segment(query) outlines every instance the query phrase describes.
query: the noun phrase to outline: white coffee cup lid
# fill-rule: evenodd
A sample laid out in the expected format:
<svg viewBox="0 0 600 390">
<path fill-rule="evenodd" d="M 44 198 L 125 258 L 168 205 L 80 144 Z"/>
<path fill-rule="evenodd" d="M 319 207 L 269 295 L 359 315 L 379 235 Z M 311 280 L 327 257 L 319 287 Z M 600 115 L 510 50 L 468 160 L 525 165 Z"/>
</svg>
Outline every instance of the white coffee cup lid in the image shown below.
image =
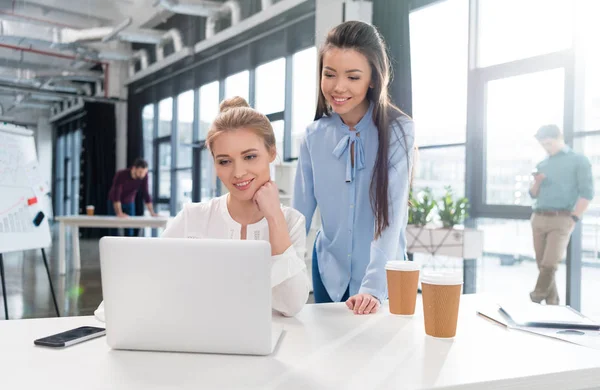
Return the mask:
<svg viewBox="0 0 600 390">
<path fill-rule="evenodd" d="M 463 277 L 462 273 L 458 272 L 424 272 L 421 277 L 421 281 L 422 283 L 438 285 L 456 285 L 463 284 Z"/>
<path fill-rule="evenodd" d="M 389 270 L 410 271 L 416 271 L 420 269 L 419 265 L 412 261 L 405 261 L 399 260 L 397 261 L 388 261 L 385 266 L 385 269 Z"/>
</svg>

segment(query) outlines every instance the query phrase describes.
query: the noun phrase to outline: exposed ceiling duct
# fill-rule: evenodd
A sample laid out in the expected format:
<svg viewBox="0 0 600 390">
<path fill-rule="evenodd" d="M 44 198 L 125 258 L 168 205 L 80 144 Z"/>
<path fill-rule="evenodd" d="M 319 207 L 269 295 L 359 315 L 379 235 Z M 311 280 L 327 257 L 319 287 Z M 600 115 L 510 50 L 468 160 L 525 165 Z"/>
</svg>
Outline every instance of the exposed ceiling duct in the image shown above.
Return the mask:
<svg viewBox="0 0 600 390">
<path fill-rule="evenodd" d="M 148 53 L 144 48 L 133 53 L 133 55 L 129 63 L 129 75 L 130 77 L 134 75 L 136 71 L 135 66 L 138 61 L 140 62 L 140 70 L 145 70 L 148 66 Z"/>
<path fill-rule="evenodd" d="M 148 43 L 157 44 L 161 39 L 165 32 L 160 30 L 126 28 L 124 21 L 120 26 L 109 26 L 78 30 L 74 29 L 64 28 L 59 31 L 60 43 L 67 44 L 91 42 L 106 42 L 114 38 L 125 42 L 144 43 Z"/>
<path fill-rule="evenodd" d="M 123 102 L 127 101 L 122 99 L 116 98 L 109 98 L 97 96 L 75 95 L 77 94 L 54 91 L 46 91 L 38 89 L 12 83 L 0 83 L 0 90 L 28 93 L 39 95 L 44 95 L 67 98 L 80 97 L 85 101 L 100 102 L 108 103 Z"/>
<path fill-rule="evenodd" d="M 157 62 L 164 60 L 164 47 L 167 43 L 172 42 L 173 44 L 174 52 L 176 53 L 182 50 L 183 46 L 182 38 L 180 32 L 176 29 L 171 29 L 163 35 L 163 39 L 156 46 L 156 58 Z"/>
<path fill-rule="evenodd" d="M 62 97 L 47 95 L 43 95 L 32 93 L 30 97 L 32 99 L 40 101 L 53 102 L 58 102 L 63 100 L 63 98 Z"/>
<path fill-rule="evenodd" d="M 234 0 L 229 0 L 222 4 L 221 8 L 215 13 L 211 15 L 207 18 L 206 23 L 205 38 L 208 39 L 215 35 L 216 22 L 218 18 L 227 13 L 231 14 L 231 26 L 237 25 L 241 20 L 241 10 L 240 6 L 238 2 Z"/>
<path fill-rule="evenodd" d="M 222 5 L 222 2 L 212 1 L 201 1 L 179 0 L 159 0 L 158 4 L 163 8 L 174 13 L 197 16 L 208 17 L 212 15 L 220 9 Z"/>
<path fill-rule="evenodd" d="M 273 5 L 273 0 L 261 0 L 261 10 L 264 10 L 268 8 Z"/>
<path fill-rule="evenodd" d="M 64 70 L 47 70 L 45 71 L 37 71 L 33 73 L 33 77 L 39 79 L 46 78 L 50 78 L 73 81 L 89 82 L 94 83 L 105 78 L 102 72 L 85 70 L 72 71 Z"/>
<path fill-rule="evenodd" d="M 127 51 L 112 50 L 103 45 L 94 45 L 114 36 L 121 41 L 158 44 L 165 40 L 165 36 L 174 35 L 174 33 L 148 29 L 123 29 L 131 19 L 128 19 L 119 26 L 115 27 L 99 27 L 78 30 L 69 28 L 46 27 L 38 26 L 33 27 L 29 24 L 0 20 L 0 43 L 22 46 L 24 45 L 39 46 L 62 50 L 68 50 L 76 53 L 82 57 L 100 60 L 127 61 L 131 58 L 131 53 Z"/>
<path fill-rule="evenodd" d="M 219 32 L 211 39 L 205 39 L 195 44 L 194 49 L 194 53 L 200 53 L 213 48 L 217 45 L 226 41 L 265 22 L 281 15 L 291 9 L 307 1 L 308 0 L 282 0 L 277 2 L 272 2 L 272 5 L 268 6 L 267 2 L 263 2 L 262 6 L 264 7 L 261 12 L 252 15 L 242 21 L 238 24 Z M 309 14 L 305 17 L 315 17 Z"/>
<path fill-rule="evenodd" d="M 101 59 L 128 60 L 130 54 L 113 50 L 92 48 L 78 41 L 93 36 L 92 32 L 96 33 L 96 28 L 84 30 L 74 30 L 67 28 L 46 27 L 36 26 L 33 29 L 31 24 L 18 23 L 18 22 L 5 21 L 0 21 L 0 42 L 8 45 L 23 46 L 40 46 L 48 48 L 63 50 L 69 50 L 84 58 Z M 97 39 L 99 40 L 113 29 L 109 27 L 105 35 Z"/>
<path fill-rule="evenodd" d="M 12 10 L 6 9 L 0 9 L 0 17 L 4 20 L 10 20 L 35 24 L 38 26 L 48 26 L 76 28 L 80 28 L 80 26 L 97 26 L 109 23 L 109 20 L 98 17 L 92 14 L 84 15 L 59 10 L 55 9 L 51 10 L 48 8 L 39 6 L 23 1 L 19 1 L 12 4 Z"/>
<path fill-rule="evenodd" d="M 3 79 L 16 85 L 23 85 L 40 90 L 49 90 L 55 92 L 65 92 L 73 94 L 91 94 L 82 86 L 84 82 L 92 83 L 96 83 L 101 76 L 106 86 L 108 82 L 108 70 L 109 64 L 101 61 L 82 58 L 76 56 L 30 48 L 10 45 L 0 43 L 0 48 L 10 49 L 11 56 L 15 53 L 22 57 L 27 56 L 42 59 L 47 67 L 52 65 L 55 69 L 45 70 L 45 75 L 43 70 L 41 76 L 37 76 L 35 71 L 23 67 L 16 70 L 18 76 L 13 79 Z M 82 62 L 88 66 L 102 65 L 105 73 L 91 72 L 85 69 L 81 72 L 77 69 L 72 68 L 68 70 L 56 69 L 62 67 L 78 62 Z M 74 83 L 70 81 L 82 81 L 79 83 Z M 7 65 L 5 64 L 0 61 L 0 65 Z M 27 72 L 25 78 L 23 72 Z M 104 88 L 104 94 L 108 93 Z"/>
</svg>

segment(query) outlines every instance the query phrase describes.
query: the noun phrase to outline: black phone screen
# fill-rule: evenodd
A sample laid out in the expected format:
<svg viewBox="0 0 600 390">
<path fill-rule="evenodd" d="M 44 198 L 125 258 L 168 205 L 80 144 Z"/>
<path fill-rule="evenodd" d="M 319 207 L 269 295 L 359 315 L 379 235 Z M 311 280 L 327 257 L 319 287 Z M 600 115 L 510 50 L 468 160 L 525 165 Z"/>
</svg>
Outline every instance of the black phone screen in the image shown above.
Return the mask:
<svg viewBox="0 0 600 390">
<path fill-rule="evenodd" d="M 88 337 L 97 333 L 105 332 L 104 328 L 93 327 L 89 326 L 85 326 L 67 331 L 33 341 L 35 345 L 51 346 L 56 346 L 56 347 L 68 345 L 72 341 Z"/>
</svg>

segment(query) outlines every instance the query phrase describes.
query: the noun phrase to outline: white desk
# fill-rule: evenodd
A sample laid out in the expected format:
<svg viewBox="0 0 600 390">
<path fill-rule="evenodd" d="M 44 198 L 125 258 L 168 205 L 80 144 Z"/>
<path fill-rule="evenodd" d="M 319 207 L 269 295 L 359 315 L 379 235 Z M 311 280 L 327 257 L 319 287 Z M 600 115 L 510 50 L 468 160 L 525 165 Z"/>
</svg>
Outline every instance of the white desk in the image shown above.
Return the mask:
<svg viewBox="0 0 600 390">
<path fill-rule="evenodd" d="M 65 274 L 66 270 L 66 226 L 71 226 L 72 244 L 72 256 L 75 269 L 80 269 L 79 227 L 96 228 L 165 228 L 170 217 L 154 217 L 140 216 L 121 218 L 114 216 L 98 216 L 74 215 L 72 216 L 60 216 L 55 218 L 59 223 L 59 270 L 60 274 Z"/>
<path fill-rule="evenodd" d="M 565 390 L 597 388 L 600 384 L 600 351 L 539 336 L 507 330 L 475 314 L 477 295 L 463 296 L 457 336 L 454 340 L 433 339 L 424 334 L 423 319 L 420 313 L 412 318 L 391 316 L 385 307 L 379 314 L 368 316 L 355 316 L 342 304 L 307 305 L 296 318 L 276 318 L 277 322 L 283 323 L 285 331 L 274 354 L 266 357 L 124 351 L 110 350 L 103 337 L 61 350 L 56 350 L 33 346 L 34 339 L 84 325 L 101 325 L 92 317 L 80 317 L 34 320 L 0 321 L 0 384 L 1 388 L 112 389 L 303 389 L 358 389 L 480 389 Z"/>
</svg>

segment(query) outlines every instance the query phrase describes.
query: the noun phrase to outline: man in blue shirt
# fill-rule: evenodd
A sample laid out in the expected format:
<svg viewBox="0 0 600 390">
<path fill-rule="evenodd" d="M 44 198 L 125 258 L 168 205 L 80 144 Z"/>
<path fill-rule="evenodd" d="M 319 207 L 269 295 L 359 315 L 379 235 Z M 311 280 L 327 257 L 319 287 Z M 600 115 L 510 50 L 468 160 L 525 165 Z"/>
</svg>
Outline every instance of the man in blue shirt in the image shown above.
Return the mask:
<svg viewBox="0 0 600 390">
<path fill-rule="evenodd" d="M 549 155 L 539 163 L 534 171 L 534 181 L 529 192 L 534 201 L 531 220 L 535 253 L 539 274 L 534 291 L 530 293 L 531 300 L 540 303 L 545 300 L 546 304 L 559 305 L 559 298 L 555 281 L 555 274 L 558 264 L 564 255 L 575 225 L 582 217 L 594 195 L 593 177 L 590 162 L 585 156 L 575 153 L 565 143 L 560 129 L 555 125 L 545 125 L 538 130 L 535 137 Z"/>
</svg>

